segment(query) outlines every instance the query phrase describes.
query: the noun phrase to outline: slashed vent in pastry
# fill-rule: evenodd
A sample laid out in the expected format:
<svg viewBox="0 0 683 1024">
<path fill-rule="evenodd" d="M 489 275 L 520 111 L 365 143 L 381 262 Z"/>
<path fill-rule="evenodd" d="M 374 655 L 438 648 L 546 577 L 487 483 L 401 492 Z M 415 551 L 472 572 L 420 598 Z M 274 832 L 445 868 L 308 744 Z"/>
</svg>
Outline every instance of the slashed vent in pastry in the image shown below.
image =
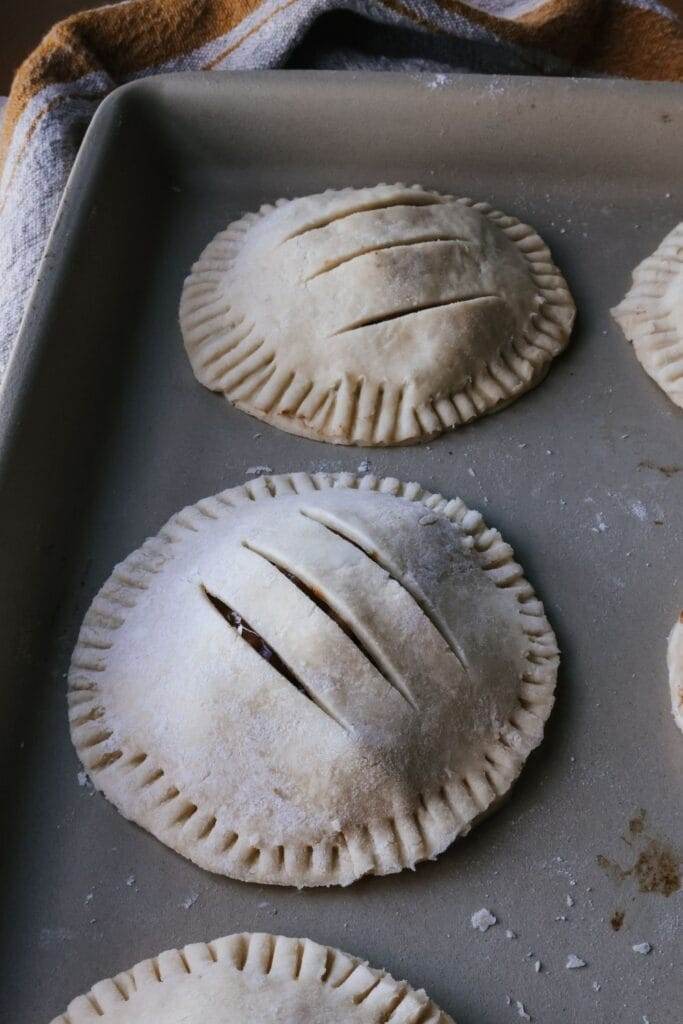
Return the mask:
<svg viewBox="0 0 683 1024">
<path fill-rule="evenodd" d="M 510 547 L 459 499 L 449 500 L 391 478 L 295 474 L 262 478 L 187 507 L 113 571 L 87 613 L 72 660 L 68 683 L 73 744 L 95 785 L 123 812 L 174 849 L 207 869 L 249 881 L 301 886 L 347 884 L 365 874 L 386 874 L 439 854 L 508 791 L 532 748 L 539 744 L 553 702 L 558 656 L 554 634 Z"/>
<path fill-rule="evenodd" d="M 180 308 L 180 322 L 186 348 L 197 380 L 251 414 L 295 434 L 339 444 L 392 445 L 421 441 L 502 406 L 536 384 L 568 341 L 576 308 L 546 245 L 532 228 L 483 204 L 413 187 L 380 185 L 370 188 L 333 191 L 266 206 L 230 225 L 208 245 L 185 282 Z"/>
</svg>

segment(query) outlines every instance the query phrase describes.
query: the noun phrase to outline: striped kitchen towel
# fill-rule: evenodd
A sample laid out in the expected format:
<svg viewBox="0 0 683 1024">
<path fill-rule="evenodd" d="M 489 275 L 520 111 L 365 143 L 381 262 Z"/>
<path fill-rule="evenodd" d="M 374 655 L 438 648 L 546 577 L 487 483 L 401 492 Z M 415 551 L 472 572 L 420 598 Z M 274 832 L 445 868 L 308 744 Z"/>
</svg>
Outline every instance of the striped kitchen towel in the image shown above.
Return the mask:
<svg viewBox="0 0 683 1024">
<path fill-rule="evenodd" d="M 490 72 L 500 74 L 607 75 L 683 81 L 683 22 L 670 6 L 658 0 L 409 0 L 215 0 L 126 0 L 120 3 L 78 14 L 55 26 L 17 73 L 5 110 L 0 147 L 0 377 L 5 368 L 42 252 L 82 136 L 101 101 L 118 85 L 145 76 L 176 71 L 292 67 Z"/>
</svg>

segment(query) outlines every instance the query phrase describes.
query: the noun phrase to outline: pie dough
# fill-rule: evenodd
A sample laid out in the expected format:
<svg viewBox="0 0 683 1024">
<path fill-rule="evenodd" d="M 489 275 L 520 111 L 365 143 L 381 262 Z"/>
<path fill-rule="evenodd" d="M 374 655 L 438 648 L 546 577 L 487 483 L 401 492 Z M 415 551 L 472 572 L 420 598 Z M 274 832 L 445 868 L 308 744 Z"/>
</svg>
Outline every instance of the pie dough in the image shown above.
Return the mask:
<svg viewBox="0 0 683 1024">
<path fill-rule="evenodd" d="M 425 994 L 354 957 L 312 941 L 266 934 L 234 934 L 206 944 L 198 943 L 161 953 L 158 957 L 143 962 L 109 980 L 98 982 L 89 993 L 72 1001 L 65 1014 L 54 1019 L 52 1024 L 179 1024 L 455 1024 L 450 1017 L 438 1008 Z"/>
<path fill-rule="evenodd" d="M 204 868 L 252 882 L 297 885 L 347 884 L 364 875 L 395 872 L 440 853 L 507 792 L 531 749 L 539 743 L 553 700 L 559 655 L 554 634 L 509 546 L 459 499 L 449 500 L 397 480 L 347 474 L 265 476 L 185 509 L 113 571 L 87 613 L 72 660 L 69 678 L 70 721 L 74 745 L 95 786 L 125 815 Z"/>
<path fill-rule="evenodd" d="M 620 304 L 612 310 L 612 315 L 622 329 L 627 339 L 632 342 L 636 356 L 646 372 L 678 407 L 683 408 L 683 221 L 667 235 L 657 250 L 634 270 L 632 287 Z"/>
<path fill-rule="evenodd" d="M 683 731 L 683 611 L 681 611 L 669 637 L 667 657 L 671 695 L 672 713 L 679 728 Z"/>
<path fill-rule="evenodd" d="M 369 188 L 334 191 L 264 206 L 230 225 L 207 246 L 185 282 L 180 308 L 180 322 L 185 344 L 197 380 L 248 413 L 297 435 L 344 444 L 387 445 L 418 442 L 504 405 L 542 380 L 552 359 L 567 345 L 575 313 L 573 301 L 547 247 L 533 229 L 483 203 L 446 196 L 420 187 L 384 184 Z"/>
</svg>

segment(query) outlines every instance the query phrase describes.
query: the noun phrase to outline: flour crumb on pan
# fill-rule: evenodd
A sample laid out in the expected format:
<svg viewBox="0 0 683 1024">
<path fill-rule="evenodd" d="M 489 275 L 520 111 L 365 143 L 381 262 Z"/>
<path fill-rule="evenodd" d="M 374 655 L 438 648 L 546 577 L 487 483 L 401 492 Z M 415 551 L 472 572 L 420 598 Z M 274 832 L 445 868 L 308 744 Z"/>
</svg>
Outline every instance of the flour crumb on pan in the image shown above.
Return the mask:
<svg viewBox="0 0 683 1024">
<path fill-rule="evenodd" d="M 568 954 L 566 962 L 566 968 L 571 970 L 575 969 L 579 969 L 583 968 L 587 966 L 587 962 L 580 957 L 575 954 Z"/>
<path fill-rule="evenodd" d="M 481 932 L 485 932 L 491 927 L 497 923 L 497 919 L 487 908 L 483 908 L 475 912 L 471 917 L 471 924 L 473 928 Z"/>
</svg>

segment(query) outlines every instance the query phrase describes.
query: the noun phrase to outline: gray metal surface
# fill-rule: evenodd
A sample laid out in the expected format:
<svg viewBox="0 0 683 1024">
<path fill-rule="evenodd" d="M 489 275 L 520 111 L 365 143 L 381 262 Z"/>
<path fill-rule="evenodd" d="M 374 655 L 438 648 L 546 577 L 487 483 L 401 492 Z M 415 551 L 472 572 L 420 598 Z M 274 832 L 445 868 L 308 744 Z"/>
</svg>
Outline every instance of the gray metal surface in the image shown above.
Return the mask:
<svg viewBox="0 0 683 1024">
<path fill-rule="evenodd" d="M 673 1024 L 681 1020 L 681 894 L 638 891 L 652 866 L 655 887 L 665 887 L 667 850 L 675 863 L 683 841 L 680 786 L 683 744 L 668 709 L 664 640 L 683 601 L 683 416 L 643 373 L 607 312 L 629 285 L 630 271 L 683 215 L 683 105 L 680 87 L 591 81 L 272 73 L 147 80 L 121 90 L 97 114 L 73 175 L 6 383 L 0 421 L 0 665 L 4 803 L 1 1020 L 43 1024 L 90 984 L 165 948 L 246 928 L 304 935 L 341 947 L 423 987 L 462 1024 L 498 1024 L 518 1020 L 518 999 L 535 1022 Z M 81 617 L 110 568 L 183 505 L 245 479 L 248 468 L 354 470 L 366 457 L 372 471 L 417 480 L 480 509 L 512 544 L 546 606 L 564 651 L 558 699 L 545 739 L 503 808 L 434 862 L 398 876 L 365 880 L 345 890 L 297 891 L 246 885 L 204 873 L 131 824 L 80 780 L 67 732 L 64 676 Z M 534 224 L 551 245 L 576 297 L 579 314 L 574 340 L 540 387 L 507 409 L 422 447 L 388 450 L 337 448 L 288 436 L 249 418 L 195 383 L 183 351 L 175 314 L 183 275 L 206 242 L 231 219 L 267 199 L 380 180 L 404 180 L 484 199 Z M 470 915 L 489 907 L 500 921 L 484 935 L 471 929 Z M 638 869 L 621 882 L 600 856 Z M 643 830 L 627 825 L 641 807 L 647 812 Z M 569 953 L 586 960 L 586 968 L 566 970 Z M 643 940 L 654 946 L 647 957 L 630 948 Z M 619 932 L 609 922 L 618 909 L 625 915 Z"/>
</svg>

